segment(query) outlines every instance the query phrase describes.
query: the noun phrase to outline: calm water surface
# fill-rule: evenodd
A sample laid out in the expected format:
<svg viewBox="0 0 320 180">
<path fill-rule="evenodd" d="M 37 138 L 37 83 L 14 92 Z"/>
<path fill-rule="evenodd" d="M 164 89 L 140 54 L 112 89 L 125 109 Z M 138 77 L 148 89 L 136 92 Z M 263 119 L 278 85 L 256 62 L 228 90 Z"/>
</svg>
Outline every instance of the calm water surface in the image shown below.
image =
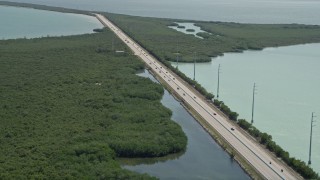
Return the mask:
<svg viewBox="0 0 320 180">
<path fill-rule="evenodd" d="M 198 38 L 203 39 L 202 37 L 197 35 L 197 33 L 203 32 L 204 33 L 209 33 L 207 32 L 202 30 L 199 26 L 195 26 L 195 24 L 193 23 L 181 23 L 175 22 L 180 26 L 184 26 L 184 28 L 178 28 L 178 26 L 167 26 L 170 28 L 183 33 L 185 34 L 189 34 L 193 35 Z M 186 31 L 189 29 L 195 30 L 193 31 L 195 32 Z"/>
<path fill-rule="evenodd" d="M 251 108 L 253 83 L 257 82 L 257 89 L 254 124 L 259 129 L 272 135 L 273 139 L 292 155 L 306 162 L 308 161 L 309 139 L 310 132 L 311 112 L 316 112 L 317 117 L 320 117 L 320 98 L 319 94 L 320 90 L 320 44 L 310 44 L 306 45 L 301 45 L 277 48 L 268 48 L 262 51 L 247 51 L 243 53 L 228 53 L 222 57 L 214 58 L 211 63 L 202 63 L 196 65 L 196 80 L 208 90 L 216 95 L 218 64 L 221 64 L 220 93 L 220 100 L 224 101 L 233 110 L 239 113 L 241 118 L 251 120 Z M 317 120 L 313 135 L 312 166 L 317 172 L 320 172 L 320 127 Z M 193 64 L 179 63 L 179 69 L 193 79 Z M 176 65 L 176 63 L 171 64 Z"/>
<path fill-rule="evenodd" d="M 240 117 L 250 119 L 252 90 L 253 81 L 258 84 L 258 93 L 256 97 L 256 109 L 255 124 L 258 128 L 271 134 L 276 141 L 293 155 L 307 162 L 311 112 L 315 110 L 320 118 L 320 101 L 318 93 L 320 92 L 320 76 L 319 72 L 320 62 L 320 44 L 313 44 L 278 48 L 269 48 L 262 51 L 248 51 L 242 54 L 227 54 L 223 57 L 216 58 L 212 63 L 197 64 L 197 80 L 210 91 L 216 93 L 216 77 L 218 64 L 222 64 L 221 87 L 221 99 L 233 109 L 240 113 Z M 260 23 L 287 23 L 320 24 L 320 0 L 314 0 L 178 0 L 174 1 L 168 0 L 157 1 L 152 0 L 38 0 L 13 0 L 17 2 L 26 2 L 73 8 L 91 10 L 97 10 L 134 15 L 202 20 Z M 43 14 L 31 15 L 35 10 L 23 10 L 15 8 L 5 10 L 0 5 L 0 38 L 33 37 L 52 35 L 68 35 L 66 34 L 52 34 L 58 32 L 66 32 L 66 30 L 54 29 L 58 27 L 71 28 L 77 27 L 67 32 L 75 34 L 78 29 L 89 28 L 80 33 L 90 32 L 97 27 L 101 27 L 100 23 L 87 16 L 79 19 L 86 21 L 84 26 L 73 24 L 76 20 L 66 21 L 66 13 L 56 20 L 52 20 L 49 24 L 54 24 L 51 28 L 46 20 L 56 13 L 44 12 Z M 313 162 L 312 166 L 320 173 L 320 129 L 318 124 L 314 130 Z M 172 160 L 166 165 L 159 163 L 149 166 L 151 172 L 161 168 L 172 167 L 165 169 L 169 172 L 175 164 L 179 164 L 176 160 Z M 180 64 L 179 68 L 191 77 L 192 73 L 192 64 Z M 148 168 L 143 165 L 127 168 L 135 168 L 141 172 Z M 188 151 L 185 156 L 181 156 L 178 160 L 188 158 L 194 160 L 193 155 L 187 157 Z M 22 19 L 25 17 L 32 17 L 35 21 L 30 23 L 30 19 Z M 205 169 L 208 174 L 219 166 L 211 169 Z M 193 137 L 189 137 L 188 149 L 192 141 Z M 212 150 L 210 156 L 215 156 L 216 151 Z M 216 161 L 218 157 L 212 157 L 210 161 Z M 24 11 L 28 11 L 30 14 L 20 14 Z M 179 116 L 174 114 L 174 119 L 178 120 Z M 40 26 L 38 22 L 42 22 L 46 25 Z M 41 33 L 36 32 L 42 29 L 46 29 Z M 23 32 L 14 35 L 15 31 Z M 184 169 L 182 174 L 189 172 Z M 78 14 L 71 17 L 80 17 Z M 201 158 L 209 161 L 210 158 Z M 230 166 L 236 166 L 232 162 Z M 185 126 L 184 131 L 188 132 Z M 226 154 L 224 159 L 228 159 Z M 95 25 L 87 25 L 92 23 Z"/>
<path fill-rule="evenodd" d="M 49 5 L 73 8 L 89 10 L 109 11 L 110 12 L 134 15 L 156 17 L 179 18 L 184 19 L 201 20 L 224 21 L 240 22 L 259 23 L 291 23 L 314 24 L 320 24 L 320 0 L 11 0 L 9 1 L 25 2 Z"/>
<path fill-rule="evenodd" d="M 162 104 L 170 109 L 173 113 L 172 119 L 180 125 L 188 138 L 188 143 L 186 152 L 182 155 L 171 159 L 172 160 L 153 162 L 150 165 L 150 160 L 146 160 L 145 164 L 135 165 L 125 165 L 124 168 L 141 173 L 147 173 L 162 179 L 198 179 L 209 180 L 213 179 L 220 180 L 232 179 L 237 180 L 243 180 L 250 179 L 235 161 L 231 160 L 229 156 L 211 137 L 183 107 L 182 107 L 166 90 L 162 100 Z M 149 73 L 145 72 L 140 76 L 148 77 L 154 80 L 154 79 Z"/>
<path fill-rule="evenodd" d="M 0 6 L 0 39 L 28 38 L 51 36 L 72 35 L 79 34 L 92 33 L 93 29 L 102 27 L 101 23 L 94 17 L 82 15 L 66 13 L 62 13 L 47 11 L 38 10 L 23 8 Z"/>
</svg>

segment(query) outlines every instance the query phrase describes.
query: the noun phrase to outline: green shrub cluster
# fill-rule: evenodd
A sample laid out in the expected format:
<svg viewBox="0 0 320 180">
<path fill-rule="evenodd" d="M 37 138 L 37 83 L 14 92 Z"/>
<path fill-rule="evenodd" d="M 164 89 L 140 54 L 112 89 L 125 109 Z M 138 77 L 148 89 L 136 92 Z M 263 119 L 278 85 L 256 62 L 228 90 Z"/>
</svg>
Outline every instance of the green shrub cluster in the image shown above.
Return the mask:
<svg viewBox="0 0 320 180">
<path fill-rule="evenodd" d="M 188 29 L 185 31 L 190 32 L 195 32 L 195 30 L 193 29 Z"/>
<path fill-rule="evenodd" d="M 173 22 L 171 23 L 169 23 L 168 26 L 177 26 L 175 27 L 179 26 L 177 23 Z"/>
<path fill-rule="evenodd" d="M 296 25 L 298 24 L 286 25 L 268 25 L 246 24 L 233 23 L 213 22 L 196 22 L 196 25 L 210 33 L 198 33 L 198 35 L 204 38 L 203 40 L 177 32 L 166 27 L 174 22 L 179 22 L 179 20 L 160 19 L 152 18 L 136 17 L 121 15 L 108 14 L 104 14 L 154 56 L 174 72 L 191 85 L 195 87 L 198 91 L 209 99 L 213 99 L 215 97 L 206 91 L 202 86 L 188 77 L 177 69 L 172 67 L 170 61 L 175 61 L 176 52 L 179 52 L 183 56 L 181 61 L 188 62 L 193 62 L 193 52 L 197 52 L 201 58 L 198 62 L 210 61 L 209 57 L 217 56 L 227 52 L 241 52 L 247 49 L 260 50 L 265 47 L 280 46 L 314 42 L 320 42 L 320 26 Z M 315 179 L 320 177 L 313 170 L 302 161 L 289 157 L 289 153 L 285 151 L 273 141 L 271 135 L 261 132 L 245 120 L 238 120 L 238 113 L 233 111 L 221 101 L 215 99 L 212 103 L 231 119 L 230 120 L 237 122 L 240 126 L 264 145 L 305 178 L 309 179 L 313 178 Z"/>
<path fill-rule="evenodd" d="M 309 167 L 306 163 L 302 161 L 290 156 L 288 152 L 284 150 L 272 140 L 272 136 L 266 133 L 261 132 L 251 124 L 245 120 L 243 119 L 239 119 L 238 121 L 238 125 L 245 130 L 254 137 L 262 144 L 268 149 L 272 152 L 278 157 L 282 159 L 282 160 L 305 178 L 308 179 L 319 179 L 319 177 L 317 173 L 313 171 L 313 169 Z"/>
<path fill-rule="evenodd" d="M 180 62 L 194 62 L 194 52 L 197 52 L 197 62 L 210 62 L 212 57 L 220 56 L 227 52 L 241 52 L 249 49 L 256 50 L 260 50 L 266 47 L 273 47 L 298 44 L 320 42 L 320 26 L 308 25 L 300 25 L 296 24 L 288 25 L 268 25 L 215 22 L 183 21 L 194 23 L 208 33 L 198 33 L 203 39 L 199 38 L 179 32 L 167 27 L 170 26 L 177 26 L 176 22 L 184 22 L 181 20 L 156 18 L 138 17 L 123 15 L 117 15 L 108 13 L 104 13 L 107 17 L 117 24 L 124 31 L 146 46 L 151 51 L 158 55 L 159 59 L 171 61 L 176 61 L 176 53 L 180 53 Z"/>
<path fill-rule="evenodd" d="M 225 105 L 223 101 L 220 101 L 216 99 L 215 98 L 213 102 L 215 106 L 219 109 L 225 114 L 227 115 L 230 120 L 237 121 L 238 115 L 238 113 L 234 112 L 226 105 Z"/>
<path fill-rule="evenodd" d="M 162 86 L 152 82 L 148 79 L 137 76 L 136 73 L 144 68 L 144 64 L 130 53 L 120 56 L 112 50 L 112 39 L 114 39 L 114 46 L 129 52 L 125 45 L 117 39 L 111 31 L 106 29 L 102 32 L 88 35 L 75 36 L 12 40 L 0 41 L 0 145 L 0 179 L 153 179 L 145 174 L 140 174 L 121 169 L 115 157 L 155 157 L 185 151 L 187 139 L 180 126 L 169 119 L 173 113 L 159 102 L 164 92 Z"/>
<path fill-rule="evenodd" d="M 150 54 L 157 59 L 168 68 L 178 75 L 181 78 L 190 84 L 199 92 L 209 100 L 212 100 L 214 97 L 215 96 L 211 93 L 210 93 L 196 81 L 195 81 L 188 77 L 183 73 L 176 68 L 172 66 L 170 62 L 167 61 L 162 59 L 155 53 L 150 49 L 133 36 L 132 37 L 131 32 L 126 32 L 126 30 L 122 30 L 128 35 L 136 42 L 142 47 L 148 51 L 149 53 Z M 113 23 L 115 23 L 114 21 Z"/>
</svg>

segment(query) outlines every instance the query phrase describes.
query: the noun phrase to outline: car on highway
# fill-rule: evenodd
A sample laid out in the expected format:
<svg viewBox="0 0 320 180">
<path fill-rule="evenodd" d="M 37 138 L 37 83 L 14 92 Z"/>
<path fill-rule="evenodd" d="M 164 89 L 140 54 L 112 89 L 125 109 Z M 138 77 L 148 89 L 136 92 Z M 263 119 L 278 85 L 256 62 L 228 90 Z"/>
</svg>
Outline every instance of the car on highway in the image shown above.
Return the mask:
<svg viewBox="0 0 320 180">
<path fill-rule="evenodd" d="M 231 129 L 233 132 L 235 130 L 232 126 Z"/>
<path fill-rule="evenodd" d="M 216 113 L 213 113 L 213 115 L 216 115 Z"/>
</svg>

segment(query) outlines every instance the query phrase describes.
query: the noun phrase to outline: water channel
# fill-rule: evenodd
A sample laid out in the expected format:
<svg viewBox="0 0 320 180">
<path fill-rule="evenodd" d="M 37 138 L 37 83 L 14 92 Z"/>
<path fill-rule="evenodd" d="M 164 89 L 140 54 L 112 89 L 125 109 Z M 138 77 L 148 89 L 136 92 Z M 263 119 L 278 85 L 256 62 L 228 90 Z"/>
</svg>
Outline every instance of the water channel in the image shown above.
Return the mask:
<svg viewBox="0 0 320 180">
<path fill-rule="evenodd" d="M 238 163 L 231 159 L 229 155 L 222 149 L 202 127 L 184 108 L 176 99 L 165 90 L 165 93 L 162 99 L 161 103 L 173 112 L 172 119 L 180 125 L 188 138 L 188 143 L 186 152 L 181 155 L 173 156 L 169 156 L 168 158 L 152 159 L 143 159 L 129 160 L 129 165 L 123 165 L 124 168 L 141 173 L 147 173 L 153 176 L 155 176 L 161 179 L 186 179 L 184 180 L 193 179 L 211 179 L 222 180 L 229 179 L 240 180 L 251 179 L 241 168 Z M 155 82 L 157 82 L 151 74 L 147 71 L 138 75 L 149 78 Z"/>
<path fill-rule="evenodd" d="M 137 159 L 128 161 L 131 163 L 135 163 L 135 165 L 125 165 L 122 167 L 135 171 L 149 174 L 164 179 L 250 179 L 248 175 L 242 170 L 238 163 L 231 159 L 228 155 L 192 117 L 166 90 L 162 100 L 162 103 L 173 111 L 173 115 L 172 119 L 181 125 L 188 138 L 188 144 L 186 152 L 177 155 L 173 155 L 158 159 L 140 159 L 137 165 Z M 30 9 L 10 7 L 0 6 L 0 31 L 1 39 L 28 38 L 47 36 L 56 36 L 74 34 L 92 33 L 92 29 L 101 27 L 101 24 L 94 18 L 87 16 L 74 14 L 60 13 Z M 146 72 L 141 75 L 156 81 L 151 75 Z"/>
<path fill-rule="evenodd" d="M 274 140 L 293 155 L 307 162 L 311 112 L 315 110 L 320 118 L 320 101 L 318 93 L 320 89 L 320 76 L 319 71 L 320 63 L 319 44 L 304 45 L 276 48 L 268 48 L 262 51 L 247 51 L 241 54 L 235 53 L 228 53 L 223 57 L 218 57 L 210 63 L 197 64 L 197 80 L 207 89 L 216 95 L 216 85 L 217 65 L 222 64 L 220 98 L 235 111 L 239 112 L 241 118 L 250 119 L 253 81 L 258 84 L 258 93 L 256 97 L 256 112 L 254 125 L 272 135 Z M 83 9 L 106 10 L 120 13 L 150 16 L 205 20 L 216 20 L 225 21 L 271 23 L 293 23 L 320 24 L 320 1 L 312 0 L 285 0 L 281 2 L 275 1 L 240 0 L 241 1 L 229 0 L 225 1 L 219 0 L 211 1 L 207 0 L 181 3 L 177 1 L 146 2 L 142 0 L 135 2 L 123 2 L 118 6 L 119 2 L 96 0 L 94 2 L 86 0 L 70 1 L 21 0 L 21 2 L 29 2 Z M 54 36 L 89 33 L 95 28 L 101 27 L 100 23 L 93 17 L 78 15 L 0 6 L 0 39 L 43 37 L 48 35 Z M 177 161 L 187 159 L 194 161 L 203 145 L 214 147 L 219 150 L 210 150 L 210 157 L 198 157 L 208 169 L 203 170 L 205 177 L 210 177 L 210 173 L 217 174 L 216 178 L 227 176 L 232 176 L 230 172 L 235 171 L 244 174 L 236 163 L 232 162 L 222 149 L 211 140 L 206 143 L 200 143 L 193 147 L 190 134 L 200 134 L 202 129 L 194 120 L 190 119 L 190 123 L 194 122 L 198 127 L 199 132 L 195 130 L 188 130 L 188 126 L 183 127 L 189 138 L 188 149 L 196 149 L 193 151 L 188 151 L 177 159 L 171 160 L 167 162 L 158 162 L 152 165 L 125 166 L 126 168 L 151 174 L 157 176 L 156 169 L 164 169 L 169 172 L 181 164 L 181 175 L 188 174 L 187 166 L 194 164 L 197 170 L 196 163 L 182 163 Z M 320 132 L 319 125 L 314 128 L 313 158 L 312 167 L 320 173 Z M 191 77 L 193 64 L 180 64 L 179 69 Z M 178 107 L 179 103 L 173 101 L 166 105 L 165 99 L 171 97 L 166 91 L 163 102 L 166 106 Z M 178 121 L 191 118 L 174 112 L 173 119 Z M 169 174 L 164 173 L 164 179 L 173 177 Z M 207 161 L 218 162 L 218 165 L 212 165 Z M 225 170 L 219 174 L 221 165 Z M 194 137 L 194 141 L 205 142 Z M 160 8 L 151 8 L 160 4 Z M 172 168 L 165 168 L 165 163 Z M 30 18 L 35 20 L 30 22 Z"/>
</svg>

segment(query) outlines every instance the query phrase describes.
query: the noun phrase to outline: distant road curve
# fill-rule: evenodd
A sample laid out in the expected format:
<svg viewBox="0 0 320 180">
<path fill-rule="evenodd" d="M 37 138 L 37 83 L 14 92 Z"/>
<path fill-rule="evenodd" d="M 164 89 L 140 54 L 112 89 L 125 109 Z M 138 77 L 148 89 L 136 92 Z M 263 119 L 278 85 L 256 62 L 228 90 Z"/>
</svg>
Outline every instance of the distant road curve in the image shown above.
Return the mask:
<svg viewBox="0 0 320 180">
<path fill-rule="evenodd" d="M 219 113 L 200 96 L 191 89 L 192 87 L 182 80 L 174 73 L 161 64 L 157 59 L 152 56 L 144 49 L 104 16 L 99 14 L 95 14 L 98 20 L 105 26 L 109 28 L 139 57 L 146 63 L 155 74 L 159 77 L 179 95 L 183 101 L 191 107 L 209 124 L 245 159 L 266 179 L 275 180 L 285 180 L 303 179 L 298 174 L 289 169 L 286 165 L 275 158 L 264 148 L 258 143 L 245 135 L 230 123 L 228 119 L 223 116 L 219 115 Z"/>
</svg>

